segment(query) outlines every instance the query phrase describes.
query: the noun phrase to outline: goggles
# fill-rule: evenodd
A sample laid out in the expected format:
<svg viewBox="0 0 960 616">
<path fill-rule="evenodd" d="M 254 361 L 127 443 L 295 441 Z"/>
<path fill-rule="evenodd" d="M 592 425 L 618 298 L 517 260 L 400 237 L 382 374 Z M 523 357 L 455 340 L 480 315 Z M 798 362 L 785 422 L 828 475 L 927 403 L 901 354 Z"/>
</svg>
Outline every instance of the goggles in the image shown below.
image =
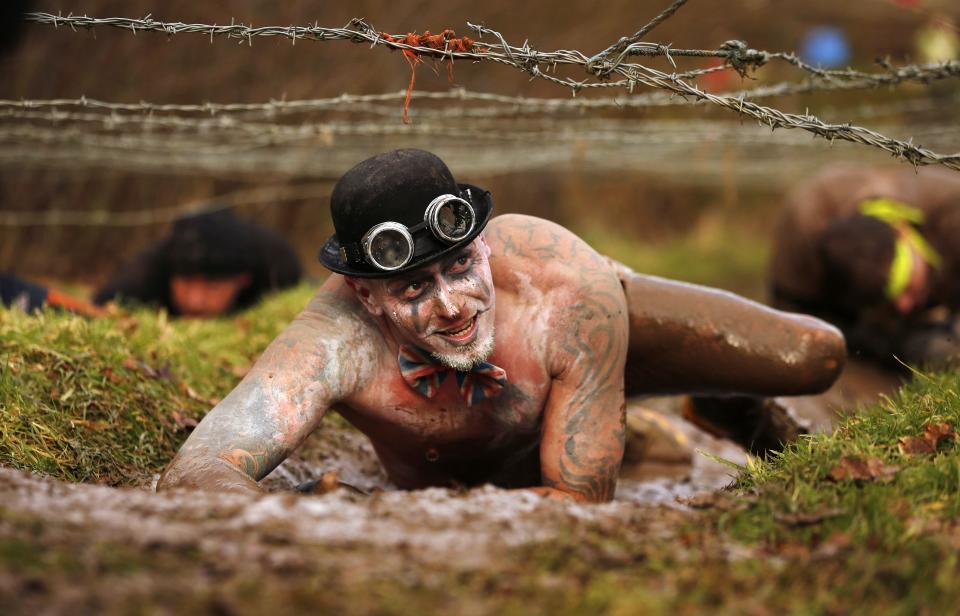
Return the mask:
<svg viewBox="0 0 960 616">
<path fill-rule="evenodd" d="M 417 248 L 421 248 L 421 254 L 429 251 L 432 243 L 429 237 L 420 232 L 426 228 L 432 237 L 446 245 L 451 245 L 467 237 L 475 227 L 476 215 L 470 202 L 453 194 L 444 194 L 433 199 L 426 208 L 423 222 L 410 227 L 397 222 L 382 222 L 370 228 L 362 237 L 359 244 L 341 247 L 341 255 L 346 262 L 357 262 L 361 260 L 382 271 L 395 271 L 407 265 L 415 256 Z"/>
</svg>

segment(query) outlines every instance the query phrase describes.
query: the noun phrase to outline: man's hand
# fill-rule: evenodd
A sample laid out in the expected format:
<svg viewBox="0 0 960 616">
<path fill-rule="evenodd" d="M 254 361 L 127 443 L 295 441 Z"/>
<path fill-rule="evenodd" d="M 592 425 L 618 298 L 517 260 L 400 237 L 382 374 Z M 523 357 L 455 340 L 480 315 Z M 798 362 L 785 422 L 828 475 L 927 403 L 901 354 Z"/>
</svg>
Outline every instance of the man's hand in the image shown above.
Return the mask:
<svg viewBox="0 0 960 616">
<path fill-rule="evenodd" d="M 265 493 L 260 485 L 248 475 L 227 461 L 205 454 L 180 452 L 174 459 L 162 475 L 157 487 L 158 490 L 172 488 L 200 489 L 207 491 L 236 492 L 251 495 L 259 495 Z"/>
</svg>

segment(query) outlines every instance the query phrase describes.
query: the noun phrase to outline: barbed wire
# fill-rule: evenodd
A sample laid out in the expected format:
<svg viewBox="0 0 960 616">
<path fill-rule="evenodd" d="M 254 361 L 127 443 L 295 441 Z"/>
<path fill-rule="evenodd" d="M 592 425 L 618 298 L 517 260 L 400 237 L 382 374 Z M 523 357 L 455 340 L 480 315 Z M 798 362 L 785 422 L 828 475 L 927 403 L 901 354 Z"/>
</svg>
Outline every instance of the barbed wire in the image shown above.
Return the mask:
<svg viewBox="0 0 960 616">
<path fill-rule="evenodd" d="M 28 110 L 47 109 L 58 111 L 63 108 L 80 108 L 121 113 L 140 113 L 145 115 L 200 114 L 211 116 L 236 115 L 273 117 L 328 110 L 396 116 L 395 107 L 381 107 L 374 104 L 402 101 L 406 95 L 405 89 L 390 93 L 357 95 L 346 93 L 334 97 L 296 100 L 273 99 L 267 102 L 176 104 L 141 101 L 134 103 L 111 102 L 88 97 L 49 99 L 0 99 L 0 109 L 21 109 Z M 445 91 L 415 91 L 412 95 L 413 100 L 432 101 L 460 101 L 474 103 L 489 103 L 493 107 L 448 107 L 421 111 L 426 117 L 494 117 L 502 115 L 578 112 L 597 109 L 636 109 L 704 104 L 705 100 L 691 100 L 673 93 L 659 92 L 612 97 L 591 97 L 555 98 L 515 96 L 453 88 Z M 960 65 L 938 64 L 904 66 L 881 76 L 855 80 L 826 82 L 808 81 L 799 83 L 787 82 L 719 93 L 719 97 L 737 99 L 757 99 L 836 90 L 857 90 L 898 85 L 905 82 L 928 83 L 960 75 Z"/>
<path fill-rule="evenodd" d="M 646 24 L 632 36 L 622 38 L 614 44 L 590 58 L 587 64 L 587 70 L 595 69 L 596 64 L 612 54 L 617 52 L 626 53 L 629 46 L 639 42 L 642 37 L 650 32 L 658 25 L 670 17 L 689 0 L 675 0 L 672 4 Z"/>
<path fill-rule="evenodd" d="M 336 137 L 353 136 L 439 136 L 453 139 L 514 142 L 528 139 L 597 141 L 596 135 L 587 134 L 583 125 L 554 125 L 532 130 L 516 124 L 501 127 L 472 125 L 468 126 L 427 123 L 408 125 L 396 123 L 342 122 L 308 123 L 297 125 L 233 122 L 221 125 L 204 123 L 210 120 L 174 118 L 156 118 L 155 122 L 175 126 L 183 132 L 151 132 L 108 134 L 86 130 L 77 125 L 65 127 L 42 127 L 25 124 L 0 126 L 0 143 L 29 142 L 47 144 L 71 144 L 92 147 L 126 150 L 143 150 L 161 152 L 184 151 L 196 154 L 219 155 L 235 154 L 247 150 L 274 146 L 317 143 L 331 148 Z M 905 157 L 920 156 L 954 169 L 960 169 L 960 154 L 943 155 L 914 144 L 886 137 L 879 132 L 848 125 L 827 125 L 815 118 L 784 113 L 795 120 L 807 120 L 810 125 L 845 131 L 844 140 L 870 144 L 888 151 L 895 148 L 904 148 L 900 155 Z M 621 121 L 613 131 L 624 142 L 634 134 L 639 143 L 656 144 L 648 122 L 634 129 L 628 121 Z M 725 133 L 727 138 L 736 141 L 738 127 L 725 122 L 735 130 Z M 744 102 L 744 115 L 751 114 L 750 103 Z M 214 144 L 214 136 L 227 143 Z M 704 133 L 694 134 L 694 138 L 704 138 Z M 220 129 L 214 132 L 198 129 Z"/>
<path fill-rule="evenodd" d="M 128 227 L 169 224 L 184 216 L 218 211 L 246 205 L 275 205 L 311 199 L 316 200 L 329 197 L 334 182 L 317 182 L 308 184 L 267 186 L 228 192 L 206 199 L 194 200 L 174 206 L 134 210 L 65 210 L 55 209 L 40 211 L 23 210 L 0 211 L 0 227 L 60 226 Z"/>
<path fill-rule="evenodd" d="M 811 146 L 818 142 L 791 137 L 776 139 L 760 131 L 748 131 L 731 121 L 687 121 L 651 120 L 640 123 L 631 120 L 590 118 L 556 120 L 498 119 L 479 120 L 466 124 L 457 122 L 427 121 L 411 125 L 389 122 L 342 122 L 334 121 L 288 125 L 259 122 L 245 122 L 230 118 L 134 117 L 113 117 L 81 112 L 40 112 L 7 109 L 0 111 L 0 143 L 68 144 L 117 150 L 141 150 L 153 152 L 193 152 L 199 154 L 222 155 L 275 146 L 305 146 L 335 147 L 338 138 L 367 137 L 437 137 L 477 142 L 521 142 L 529 140 L 554 143 L 573 142 L 593 143 L 612 142 L 652 146 L 667 143 L 694 143 L 706 139 L 722 138 L 734 143 L 744 144 L 774 142 Z M 940 124 L 926 127 L 926 134 L 933 134 L 941 140 L 960 129 Z M 148 123 L 152 130 L 130 133 L 126 124 L 143 122 Z M 2 122 L 5 117 L 49 123 L 53 126 L 21 122 L 10 124 Z M 923 127 L 914 126 L 914 135 L 923 135 Z"/>
<path fill-rule="evenodd" d="M 512 66 L 539 78 L 544 78 L 570 88 L 575 93 L 585 88 L 628 87 L 631 92 L 638 83 L 654 87 L 661 87 L 643 80 L 644 65 L 626 62 L 621 58 L 609 62 L 604 59 L 605 51 L 590 58 L 576 50 L 538 51 L 525 42 L 522 47 L 510 46 L 501 33 L 491 28 L 467 22 L 467 26 L 481 37 L 485 34 L 496 38 L 500 43 L 478 42 L 469 50 L 463 51 L 448 47 L 443 49 L 412 45 L 394 40 L 403 36 L 385 34 L 358 17 L 339 28 L 312 26 L 273 26 L 253 27 L 231 21 L 230 25 L 194 24 L 155 21 L 150 14 L 141 19 L 109 17 L 103 18 L 35 12 L 25 14 L 26 21 L 58 27 L 92 30 L 98 25 L 139 32 L 160 32 L 170 37 L 183 33 L 205 34 L 212 40 L 218 36 L 240 39 L 252 46 L 253 39 L 259 37 L 287 37 L 295 44 L 297 40 L 330 41 L 347 41 L 381 46 L 447 61 L 458 59 L 495 62 Z M 813 76 L 830 81 L 875 80 L 878 86 L 890 82 L 887 73 L 869 73 L 852 69 L 828 70 L 802 62 L 794 53 L 754 50 L 738 39 L 727 41 L 717 49 L 676 49 L 669 45 L 634 41 L 630 42 L 624 50 L 625 55 L 665 57 L 675 67 L 674 57 L 713 57 L 725 60 L 731 68 L 745 75 L 748 69 L 762 66 L 773 60 L 781 60 Z M 570 78 L 563 80 L 547 74 L 562 65 L 582 66 L 589 75 L 620 73 L 626 79 L 616 82 L 579 82 Z M 686 0 L 678 0 L 648 25 L 656 25 L 673 14 Z M 960 75 L 960 63 L 946 62 L 948 76 Z M 689 72 L 696 75 L 715 71 L 718 67 Z M 922 81 L 931 77 L 922 74 L 908 78 Z M 670 77 L 679 79 L 688 74 L 673 72 Z M 884 69 L 895 70 L 884 62 Z"/>
<path fill-rule="evenodd" d="M 791 114 L 739 98 L 708 93 L 680 76 L 640 64 L 625 61 L 626 56 L 664 56 L 676 69 L 675 56 L 709 56 L 721 58 L 742 75 L 774 59 L 785 61 L 817 78 L 829 81 L 876 80 L 878 84 L 891 81 L 890 73 L 877 75 L 854 71 L 826 71 L 804 64 L 792 54 L 767 52 L 750 49 L 741 41 L 729 41 L 716 50 L 682 50 L 655 43 L 629 42 L 616 60 L 610 61 L 605 56 L 590 58 L 576 50 L 537 51 L 525 43 L 522 47 L 511 46 L 499 31 L 468 22 L 468 27 L 482 37 L 486 35 L 500 41 L 496 43 L 485 42 L 456 49 L 449 46 L 443 49 L 410 45 L 383 34 L 362 20 L 354 19 L 342 28 L 329 28 L 317 26 L 254 27 L 233 23 L 229 25 L 192 24 L 156 21 L 149 15 L 142 19 L 52 15 L 48 13 L 30 13 L 25 16 L 28 21 L 73 29 L 100 26 L 128 29 L 134 32 L 160 32 L 172 36 L 182 33 L 201 33 L 212 38 L 219 36 L 244 40 L 251 45 L 254 37 L 288 37 L 295 44 L 298 39 L 320 41 L 342 40 L 378 45 L 440 60 L 466 59 L 476 61 L 490 61 L 519 69 L 536 78 L 569 88 L 574 95 L 585 88 L 624 88 L 632 93 L 638 84 L 663 90 L 698 101 L 705 102 L 754 119 L 772 129 L 781 128 L 800 129 L 831 141 L 840 139 L 879 148 L 915 165 L 938 164 L 960 171 L 960 154 L 940 154 L 908 141 L 892 139 L 869 129 L 849 124 L 829 124 L 810 114 Z M 599 81 L 578 80 L 553 76 L 559 66 L 580 66 Z M 939 66 L 940 74 L 951 77 L 960 75 L 960 62 L 948 62 Z M 608 77 L 616 73 L 623 78 L 612 82 Z M 677 9 L 684 2 L 675 2 Z"/>
</svg>

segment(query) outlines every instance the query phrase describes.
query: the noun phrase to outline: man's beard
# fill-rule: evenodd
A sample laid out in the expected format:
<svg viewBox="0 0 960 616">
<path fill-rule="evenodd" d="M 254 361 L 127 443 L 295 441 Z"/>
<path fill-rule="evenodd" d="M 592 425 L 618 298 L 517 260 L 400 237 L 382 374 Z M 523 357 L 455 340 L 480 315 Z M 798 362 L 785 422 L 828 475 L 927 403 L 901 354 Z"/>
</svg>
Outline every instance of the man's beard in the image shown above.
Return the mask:
<svg viewBox="0 0 960 616">
<path fill-rule="evenodd" d="M 487 335 L 479 338 L 455 354 L 447 354 L 431 352 L 432 357 L 444 365 L 458 371 L 467 372 L 486 360 L 492 352 L 494 347 L 494 329 L 492 325 Z"/>
</svg>

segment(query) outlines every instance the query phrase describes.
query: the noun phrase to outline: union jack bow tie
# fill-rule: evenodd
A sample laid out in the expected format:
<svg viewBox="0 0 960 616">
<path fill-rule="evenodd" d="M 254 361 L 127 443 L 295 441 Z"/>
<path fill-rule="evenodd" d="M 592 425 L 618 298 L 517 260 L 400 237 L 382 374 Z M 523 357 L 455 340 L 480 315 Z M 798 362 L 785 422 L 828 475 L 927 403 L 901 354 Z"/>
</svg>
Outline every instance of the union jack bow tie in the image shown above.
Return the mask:
<svg viewBox="0 0 960 616">
<path fill-rule="evenodd" d="M 401 345 L 399 352 L 399 364 L 401 375 L 411 388 L 427 398 L 433 398 L 438 392 L 448 373 L 454 372 L 460 392 L 469 407 L 481 401 L 498 397 L 507 383 L 506 370 L 487 362 L 481 362 L 468 372 L 457 371 L 436 361 L 426 352 L 414 346 Z"/>
</svg>

